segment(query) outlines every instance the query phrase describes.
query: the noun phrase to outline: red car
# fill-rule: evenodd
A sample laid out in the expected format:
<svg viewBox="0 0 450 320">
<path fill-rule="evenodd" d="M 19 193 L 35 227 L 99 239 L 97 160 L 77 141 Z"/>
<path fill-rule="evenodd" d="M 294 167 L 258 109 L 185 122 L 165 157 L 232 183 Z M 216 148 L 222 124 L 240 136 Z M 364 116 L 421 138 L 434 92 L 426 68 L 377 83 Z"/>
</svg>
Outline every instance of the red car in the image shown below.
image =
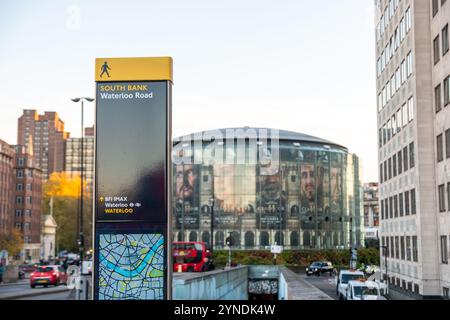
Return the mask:
<svg viewBox="0 0 450 320">
<path fill-rule="evenodd" d="M 30 274 L 30 285 L 32 289 L 37 285 L 42 285 L 45 287 L 52 285 L 57 286 L 62 283 L 67 283 L 67 274 L 61 266 L 55 265 L 49 265 L 45 266 L 38 266 L 35 271 Z"/>
</svg>

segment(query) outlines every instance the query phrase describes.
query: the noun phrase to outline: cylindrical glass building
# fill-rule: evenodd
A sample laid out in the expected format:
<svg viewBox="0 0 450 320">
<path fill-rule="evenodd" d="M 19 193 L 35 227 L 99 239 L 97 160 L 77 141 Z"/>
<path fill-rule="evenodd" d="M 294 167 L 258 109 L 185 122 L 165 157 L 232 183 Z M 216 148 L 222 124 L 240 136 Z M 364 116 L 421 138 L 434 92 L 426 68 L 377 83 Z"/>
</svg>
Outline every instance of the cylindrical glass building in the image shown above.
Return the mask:
<svg viewBox="0 0 450 320">
<path fill-rule="evenodd" d="M 173 145 L 173 240 L 178 241 L 203 241 L 210 244 L 213 237 L 214 249 L 226 248 L 225 239 L 230 235 L 235 249 L 250 250 L 265 249 L 271 245 L 283 245 L 285 250 L 310 249 L 340 249 L 363 245 L 363 222 L 362 185 L 360 179 L 360 167 L 358 157 L 348 152 L 347 148 L 322 139 L 299 133 L 272 129 L 245 127 L 207 131 L 176 138 Z"/>
</svg>

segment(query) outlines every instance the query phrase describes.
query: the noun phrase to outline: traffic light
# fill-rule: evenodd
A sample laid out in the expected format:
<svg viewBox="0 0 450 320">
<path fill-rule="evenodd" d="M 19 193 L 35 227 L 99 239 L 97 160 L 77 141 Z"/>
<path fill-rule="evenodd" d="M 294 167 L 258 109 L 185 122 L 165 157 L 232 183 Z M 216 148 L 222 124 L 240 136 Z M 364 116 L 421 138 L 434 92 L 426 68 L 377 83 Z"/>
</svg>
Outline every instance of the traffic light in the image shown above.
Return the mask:
<svg viewBox="0 0 450 320">
<path fill-rule="evenodd" d="M 230 236 L 226 238 L 226 242 L 227 246 L 231 247 L 232 246 L 234 245 L 234 239 Z"/>
</svg>

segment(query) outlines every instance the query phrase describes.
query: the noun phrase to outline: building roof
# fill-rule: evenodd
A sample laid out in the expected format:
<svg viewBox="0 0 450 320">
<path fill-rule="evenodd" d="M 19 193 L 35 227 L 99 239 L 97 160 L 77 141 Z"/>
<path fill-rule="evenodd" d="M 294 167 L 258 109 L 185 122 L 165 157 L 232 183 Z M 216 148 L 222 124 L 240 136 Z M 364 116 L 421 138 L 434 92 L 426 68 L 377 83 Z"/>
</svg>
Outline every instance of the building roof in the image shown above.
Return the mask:
<svg viewBox="0 0 450 320">
<path fill-rule="evenodd" d="M 273 130 L 278 130 L 279 139 L 284 140 L 296 142 L 316 143 L 317 144 L 328 145 L 349 151 L 346 147 L 324 139 L 301 133 L 291 131 L 269 128 L 242 127 L 238 128 L 226 128 L 199 132 L 174 138 L 174 144 L 181 142 L 179 141 L 187 140 L 198 137 L 202 137 L 206 134 L 208 136 L 212 135 L 215 131 L 220 131 L 225 139 L 227 131 L 235 133 L 234 138 L 236 138 L 236 132 L 239 130 L 243 130 L 246 132 L 253 130 L 257 133 L 263 130 L 267 130 L 267 136 L 269 139 Z M 226 138 L 232 138 L 231 136 Z"/>
</svg>

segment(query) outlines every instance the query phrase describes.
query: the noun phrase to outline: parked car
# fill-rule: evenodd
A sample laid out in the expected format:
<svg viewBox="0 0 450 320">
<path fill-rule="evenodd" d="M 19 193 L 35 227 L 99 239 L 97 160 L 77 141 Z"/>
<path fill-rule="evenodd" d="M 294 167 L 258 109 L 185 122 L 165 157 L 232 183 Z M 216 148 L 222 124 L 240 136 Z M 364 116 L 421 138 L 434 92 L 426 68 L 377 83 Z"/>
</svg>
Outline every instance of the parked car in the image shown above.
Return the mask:
<svg viewBox="0 0 450 320">
<path fill-rule="evenodd" d="M 313 275 L 314 274 L 318 276 L 319 276 L 324 273 L 328 273 L 332 276 L 334 268 L 331 262 L 325 261 L 316 261 L 311 264 L 307 269 L 306 267 L 306 272 L 307 276 Z"/>
<path fill-rule="evenodd" d="M 30 287 L 33 288 L 37 285 L 42 285 L 45 287 L 52 285 L 57 286 L 62 283 L 67 284 L 67 274 L 61 266 L 55 265 L 48 265 L 46 266 L 38 266 L 36 270 L 30 274 Z"/>
</svg>

